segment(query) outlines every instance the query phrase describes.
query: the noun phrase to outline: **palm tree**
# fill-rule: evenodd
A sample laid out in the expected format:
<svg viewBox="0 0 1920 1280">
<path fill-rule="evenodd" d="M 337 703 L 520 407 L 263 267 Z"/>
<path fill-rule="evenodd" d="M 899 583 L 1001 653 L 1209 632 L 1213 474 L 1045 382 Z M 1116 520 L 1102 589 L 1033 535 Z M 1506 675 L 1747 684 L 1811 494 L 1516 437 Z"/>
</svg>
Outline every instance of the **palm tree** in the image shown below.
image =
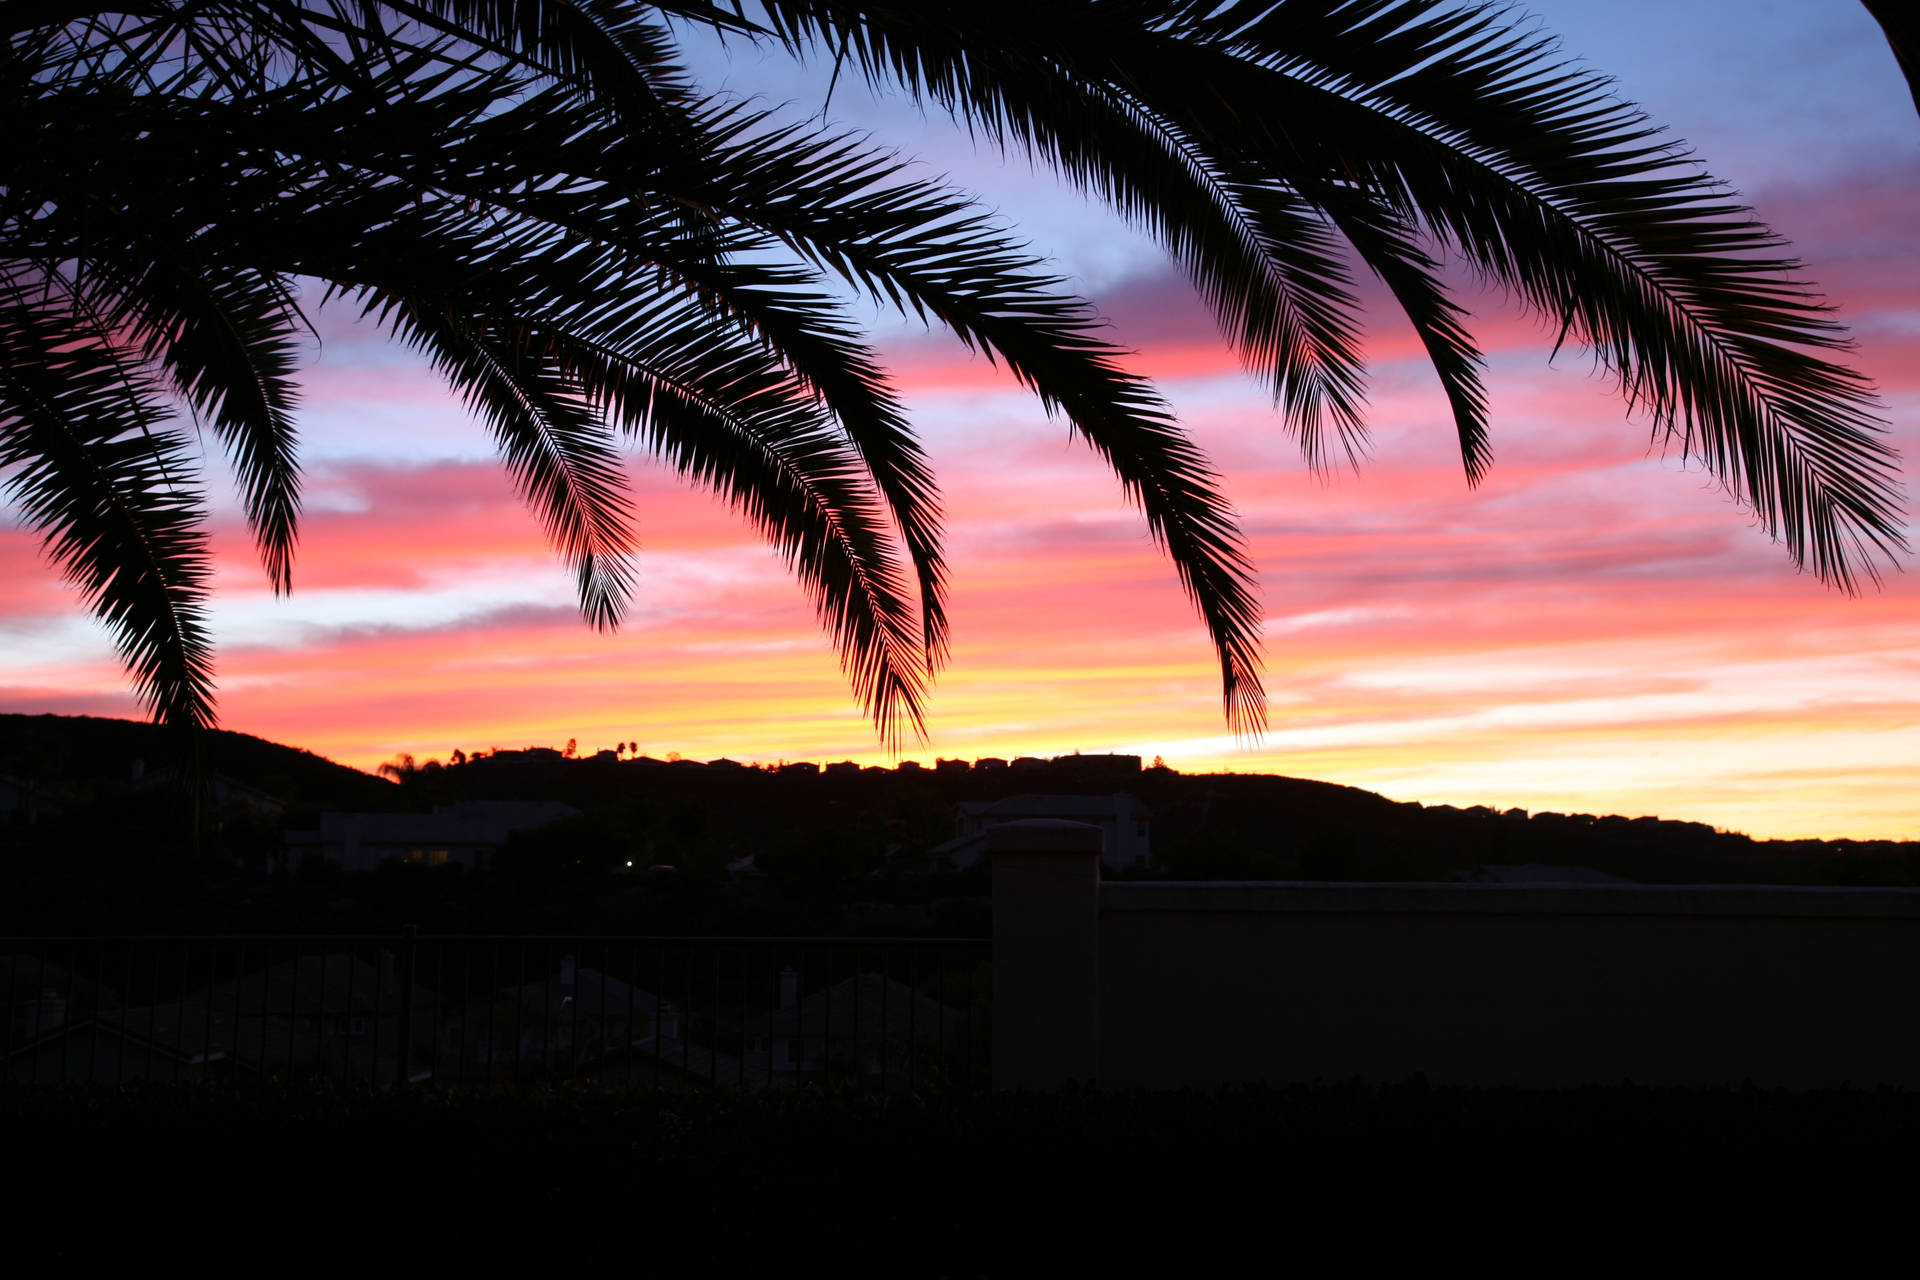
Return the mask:
<svg viewBox="0 0 1920 1280">
<path fill-rule="evenodd" d="M 632 587 L 622 435 L 742 510 L 783 552 L 817 605 L 862 701 L 887 740 L 921 723 L 924 678 L 946 646 L 937 492 L 901 407 L 823 276 L 848 278 L 999 357 L 1113 457 L 1214 629 L 1236 714 L 1257 714 L 1253 597 L 1236 530 L 1204 464 L 1148 387 L 1120 370 L 1090 311 L 957 192 L 901 177 L 901 162 L 857 142 L 701 96 L 684 80 L 661 26 L 632 5 L 425 8 L 344 0 L 86 0 L 0 10 L 11 46 L 0 81 L 7 125 L 0 200 L 0 468 L 52 555 L 112 629 L 141 694 L 160 720 L 202 726 L 213 716 L 203 511 L 171 402 L 182 400 L 231 455 L 269 580 L 287 590 L 298 525 L 296 345 L 303 326 L 301 281 L 350 301 L 430 358 L 490 429 L 515 480 L 575 572 L 583 611 L 597 627 L 616 623 Z M 510 25 L 516 14 L 567 25 L 592 12 L 581 51 Z"/>
<path fill-rule="evenodd" d="M 1384 281 L 1421 336 L 1449 399 L 1469 483 L 1492 459 L 1480 356 L 1441 270 L 1454 259 L 1508 290 L 1611 371 L 1657 434 L 1706 464 L 1800 563 L 1847 590 L 1901 550 L 1892 457 L 1866 380 L 1828 357 L 1847 341 L 1770 231 L 1588 72 L 1498 8 L 1413 0 L 989 0 L 901 5 L 765 0 L 753 14 L 690 0 L 48 0 L 0 9 L 11 52 L 0 78 L 8 118 L 0 196 L 0 468 L 55 557 L 110 626 L 154 714 L 194 725 L 212 717 L 201 510 L 168 407 L 182 399 L 230 451 L 270 579 L 286 589 L 298 520 L 294 363 L 301 279 L 352 301 L 432 359 L 491 429 L 516 480 L 574 570 L 588 620 L 612 626 L 632 588 L 619 437 L 636 441 L 741 509 L 784 551 L 831 631 L 858 695 L 886 737 L 921 723 L 923 682 L 945 654 L 937 492 L 898 403 L 830 291 L 828 276 L 948 329 L 1009 367 L 1108 461 L 1168 552 L 1220 652 L 1226 713 L 1238 729 L 1261 722 L 1256 607 L 1237 533 L 1207 467 L 1148 387 L 1121 372 L 1093 314 L 966 200 L 856 142 L 701 95 L 678 65 L 669 21 L 706 25 L 906 89 L 1005 147 L 1026 149 L 1156 234 L 1191 276 L 1315 466 L 1364 447 L 1364 365 L 1347 249 Z"/>
</svg>

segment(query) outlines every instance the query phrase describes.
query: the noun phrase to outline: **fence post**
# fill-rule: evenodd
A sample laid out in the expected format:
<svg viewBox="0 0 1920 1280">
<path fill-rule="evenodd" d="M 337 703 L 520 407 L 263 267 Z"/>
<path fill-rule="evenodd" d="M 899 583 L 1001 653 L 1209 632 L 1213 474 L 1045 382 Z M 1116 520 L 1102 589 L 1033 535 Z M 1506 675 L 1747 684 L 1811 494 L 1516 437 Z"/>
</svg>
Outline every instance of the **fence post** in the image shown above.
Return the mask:
<svg viewBox="0 0 1920 1280">
<path fill-rule="evenodd" d="M 1093 1082 L 1099 1073 L 1099 873 L 1105 833 L 1099 826 L 1062 820 L 1034 819 L 995 825 L 985 831 L 992 872 L 993 953 L 992 1077 L 995 1090 L 1056 1090 L 1069 1081 Z"/>
<path fill-rule="evenodd" d="M 399 1064 L 397 1085 L 406 1086 L 411 1078 L 410 1062 L 413 1033 L 413 998 L 416 958 L 417 926 L 412 924 L 403 925 L 401 945 L 399 1038 L 398 1056 Z"/>
</svg>

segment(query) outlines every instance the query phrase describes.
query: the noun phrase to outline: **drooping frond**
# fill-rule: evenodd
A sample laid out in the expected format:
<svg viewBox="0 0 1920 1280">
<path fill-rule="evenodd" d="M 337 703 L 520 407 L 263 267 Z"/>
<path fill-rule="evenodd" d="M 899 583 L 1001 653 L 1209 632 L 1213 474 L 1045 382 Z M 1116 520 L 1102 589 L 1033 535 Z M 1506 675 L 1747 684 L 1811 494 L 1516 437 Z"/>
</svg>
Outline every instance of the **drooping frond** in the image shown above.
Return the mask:
<svg viewBox="0 0 1920 1280">
<path fill-rule="evenodd" d="M 811 407 L 797 387 L 753 351 L 717 333 L 709 346 L 655 344 L 606 360 L 594 377 L 628 431 L 682 475 L 722 496 L 773 543 L 806 588 L 831 636 L 859 700 L 889 749 L 897 749 L 903 729 L 925 736 L 924 663 L 919 621 L 886 528 L 885 510 L 859 457 L 826 417 Z"/>
<path fill-rule="evenodd" d="M 71 282 L 10 275 L 0 278 L 0 471 L 7 494 L 41 537 L 48 554 L 110 631 L 144 705 L 162 723 L 193 728 L 209 726 L 214 716 L 210 646 L 202 614 L 209 567 L 203 508 L 190 483 L 190 455 L 179 433 L 166 426 L 167 410 L 159 388 L 117 354 L 76 303 Z"/>
<path fill-rule="evenodd" d="M 629 501 L 616 444 L 584 387 L 530 334 L 486 317 L 456 320 L 432 299 L 379 299 L 379 311 L 398 336 L 424 353 L 465 399 L 469 409 L 489 427 L 511 477 L 574 572 L 582 612 L 596 629 L 613 629 L 621 618 L 633 589 L 632 537 L 625 514 Z"/>
<path fill-rule="evenodd" d="M 170 372 L 177 392 L 209 423 L 230 456 L 259 553 L 276 592 L 290 591 L 300 501 L 297 451 L 295 359 L 301 317 L 287 281 L 239 268 L 223 267 L 197 273 L 181 272 L 169 280 L 156 268 L 143 280 L 126 282 L 122 295 L 131 337 L 150 358 Z"/>
<path fill-rule="evenodd" d="M 791 46 L 850 58 L 869 76 L 935 100 L 991 136 L 1029 147 L 1157 230 L 1202 280 L 1204 259 L 1241 253 L 1228 235 L 1184 240 L 1119 194 L 1154 179 L 1150 152 L 1171 147 L 1196 172 L 1253 176 L 1246 186 L 1303 203 L 1340 231 L 1397 295 L 1437 362 L 1472 476 L 1488 456 L 1472 345 L 1457 308 L 1443 304 L 1432 252 L 1410 238 L 1414 230 L 1484 271 L 1614 371 L 1628 403 L 1648 410 L 1656 431 L 1705 464 L 1782 540 L 1793 559 L 1846 589 L 1903 550 L 1891 452 L 1867 381 L 1820 353 L 1841 348 L 1843 337 L 1771 232 L 1591 72 L 1569 65 L 1503 5 L 1458 5 L 1440 0 L 1322 0 L 873 7 L 830 0 L 769 0 L 770 23 Z M 1083 132 L 1096 104 L 1133 112 L 1139 137 L 1127 144 L 1111 129 L 1088 164 L 1066 139 Z M 1164 180 L 1154 189 L 1188 207 L 1193 226 L 1210 201 L 1223 225 L 1237 204 L 1233 190 L 1178 192 Z M 1296 337 L 1291 355 L 1269 352 L 1275 376 L 1311 364 L 1308 343 Z M 1216 310 L 1231 321 L 1233 304 L 1210 291 Z"/>
<path fill-rule="evenodd" d="M 933 184 L 898 181 L 898 165 L 828 136 L 808 142 L 789 130 L 762 136 L 742 129 L 717 139 L 690 192 L 778 236 L 800 253 L 907 313 L 938 320 L 963 341 L 1000 360 L 1051 409 L 1058 409 L 1109 463 L 1173 561 L 1221 656 L 1224 702 L 1236 730 L 1252 731 L 1264 718 L 1257 652 L 1258 606 L 1231 513 L 1201 455 L 1181 433 L 1150 388 L 1118 367 L 1119 352 L 1100 338 L 1098 318 L 956 193 Z M 744 206 L 735 193 L 742 174 L 750 174 L 757 199 Z M 680 174 L 667 172 L 661 179 L 671 190 Z"/>
</svg>

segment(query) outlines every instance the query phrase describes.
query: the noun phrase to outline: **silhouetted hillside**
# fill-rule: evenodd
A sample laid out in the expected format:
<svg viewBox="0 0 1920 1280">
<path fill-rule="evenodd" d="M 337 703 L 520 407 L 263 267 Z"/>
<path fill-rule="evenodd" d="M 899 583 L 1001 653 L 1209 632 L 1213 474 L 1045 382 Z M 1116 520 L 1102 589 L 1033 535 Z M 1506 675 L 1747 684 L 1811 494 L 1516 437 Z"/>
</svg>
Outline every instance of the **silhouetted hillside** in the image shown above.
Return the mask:
<svg viewBox="0 0 1920 1280">
<path fill-rule="evenodd" d="M 0 715 L 0 782 L 48 803 L 33 824 L 0 828 L 0 928 L 14 932 L 359 932 L 414 924 L 434 932 L 758 933 L 791 935 L 982 934 L 988 927 L 988 868 L 943 872 L 927 852 L 955 835 L 956 805 L 1020 794 L 1132 794 L 1151 811 L 1154 866 L 1154 878 L 1360 881 L 1612 877 L 1649 883 L 1920 884 L 1920 843 L 1757 840 L 1694 823 L 1621 816 L 1504 813 L 1397 802 L 1354 787 L 1258 774 L 1185 775 L 1122 758 L 1080 757 L 926 769 L 789 766 L 778 769 L 599 756 L 574 760 L 547 748 L 493 754 L 455 764 L 421 763 L 399 786 L 290 747 L 226 731 L 209 736 L 206 768 L 251 790 L 202 810 L 198 839 L 180 788 L 164 784 L 171 744 L 160 729 L 119 719 Z M 581 809 L 579 817 L 515 835 L 483 871 L 390 862 L 371 872 L 287 864 L 284 830 L 314 828 L 320 809 L 427 811 L 460 800 L 557 800 Z M 145 783 L 133 782 L 133 761 L 144 761 Z"/>
<path fill-rule="evenodd" d="M 133 790 L 137 761 L 143 782 L 163 775 L 181 765 L 181 738 L 147 722 L 94 717 L 0 714 L 0 775 L 43 785 L 53 798 L 91 794 L 101 790 Z M 291 808 L 396 808 L 405 802 L 392 783 L 303 750 L 244 734 L 217 729 L 203 737 L 203 769 L 221 774 L 274 797 Z"/>
<path fill-rule="evenodd" d="M 1541 813 L 1399 803 L 1355 787 L 1261 774 L 1184 775 L 1165 768 L 1132 769 L 1101 756 L 1025 762 L 1026 768 L 816 771 L 811 765 L 777 770 L 611 758 L 571 759 L 551 750 L 502 753 L 418 772 L 401 788 L 426 805 L 470 798 L 559 799 L 591 813 L 622 815 L 614 823 L 580 824 L 583 857 L 604 846 L 612 829 L 625 833 L 619 861 L 726 862 L 751 853 L 764 873 L 806 864 L 816 873 L 837 862 L 845 874 L 870 874 L 892 856 L 924 849 L 951 836 L 956 804 L 1026 793 L 1090 795 L 1129 791 L 1152 810 L 1155 876 L 1187 879 L 1434 880 L 1556 874 L 1527 868 L 1574 868 L 1639 882 L 1920 883 L 1920 843 L 1885 841 L 1760 841 L 1698 823 L 1641 816 Z"/>
</svg>

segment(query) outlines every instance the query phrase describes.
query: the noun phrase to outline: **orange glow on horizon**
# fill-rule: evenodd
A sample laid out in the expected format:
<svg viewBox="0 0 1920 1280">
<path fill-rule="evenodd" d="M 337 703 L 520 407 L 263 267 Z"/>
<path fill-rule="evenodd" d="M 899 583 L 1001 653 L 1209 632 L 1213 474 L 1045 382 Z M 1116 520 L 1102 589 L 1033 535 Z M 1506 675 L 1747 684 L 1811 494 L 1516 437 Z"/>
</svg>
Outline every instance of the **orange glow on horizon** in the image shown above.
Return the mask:
<svg viewBox="0 0 1920 1280">
<path fill-rule="evenodd" d="M 891 336 L 879 351 L 940 479 L 946 529 L 954 652 L 928 697 L 929 738 L 902 751 L 913 760 L 1121 751 L 1198 772 L 1272 772 L 1364 787 L 1397 800 L 1690 819 L 1765 837 L 1920 838 L 1920 574 L 1900 571 L 1851 600 L 1802 575 L 1702 470 L 1669 455 L 1579 354 L 1550 355 L 1540 324 L 1469 287 L 1461 295 L 1486 354 L 1495 466 L 1478 489 L 1464 480 L 1452 416 L 1416 341 L 1376 284 L 1359 282 L 1372 375 L 1365 465 L 1309 475 L 1259 379 L 1244 371 L 1183 279 L 1166 267 L 1138 270 L 1096 294 L 1125 368 L 1151 378 L 1209 459 L 1244 529 L 1265 616 L 1269 732 L 1256 744 L 1230 738 L 1205 631 L 1111 472 L 1005 372 L 942 334 Z M 327 348 L 302 383 L 309 487 L 291 599 L 270 594 L 210 443 L 216 583 L 213 611 L 222 724 L 370 770 L 400 752 L 445 760 L 452 751 L 579 743 L 583 753 L 631 740 L 652 756 L 893 763 L 857 710 L 804 593 L 740 518 L 646 460 L 630 468 L 639 552 L 635 606 L 618 632 L 597 635 L 579 619 L 571 583 L 473 422 L 426 368 L 326 312 Z M 1742 174 L 1762 213 L 1793 239 L 1860 342 L 1847 361 L 1877 380 L 1910 495 L 1920 444 L 1920 168 L 1856 159 L 1806 175 L 1787 156 L 1772 173 Z M 0 525 L 0 710 L 137 715 L 105 631 L 89 622 L 27 532 Z"/>
</svg>

